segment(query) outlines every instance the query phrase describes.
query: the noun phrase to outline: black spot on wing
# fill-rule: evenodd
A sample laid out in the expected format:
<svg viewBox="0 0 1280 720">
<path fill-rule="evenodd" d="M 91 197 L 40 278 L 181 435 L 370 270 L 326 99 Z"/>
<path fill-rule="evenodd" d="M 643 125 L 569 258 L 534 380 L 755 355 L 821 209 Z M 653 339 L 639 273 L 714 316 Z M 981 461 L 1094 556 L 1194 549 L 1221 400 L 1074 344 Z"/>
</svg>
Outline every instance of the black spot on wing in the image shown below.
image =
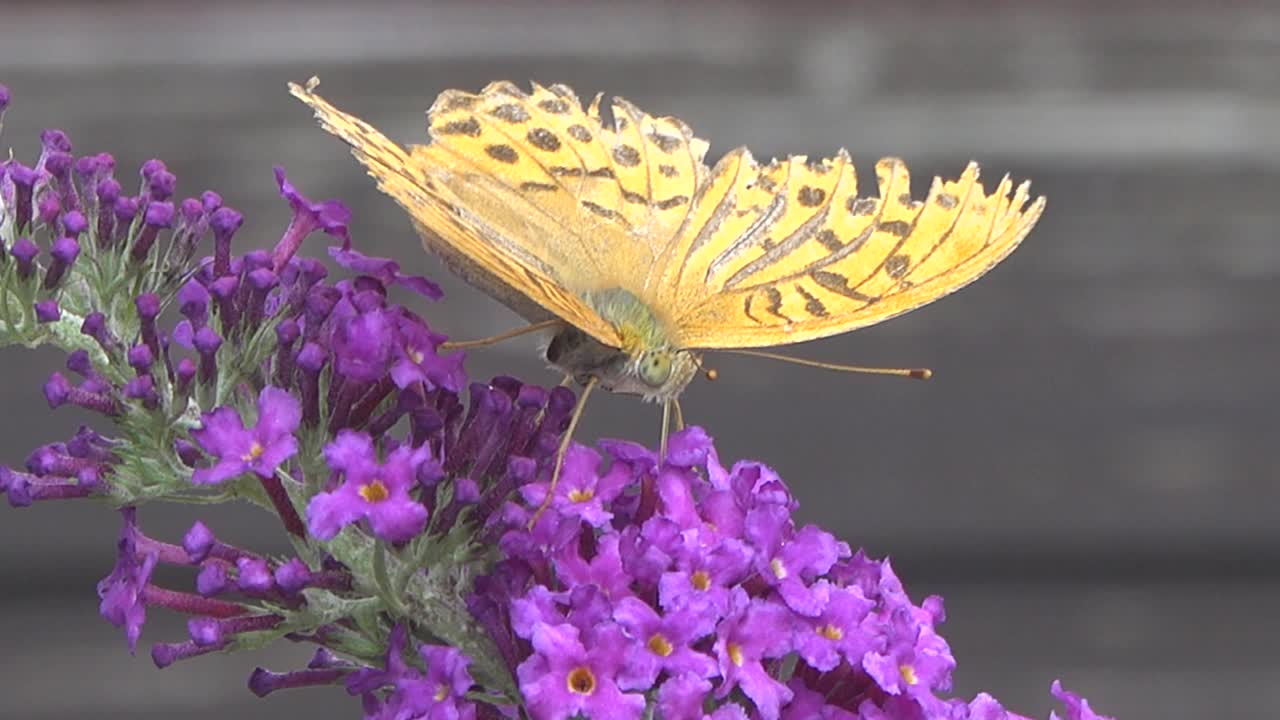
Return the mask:
<svg viewBox="0 0 1280 720">
<path fill-rule="evenodd" d="M 827 317 L 829 314 L 822 302 L 815 296 L 810 293 L 799 283 L 794 286 L 795 291 L 805 299 L 805 309 L 812 317 Z"/>
<path fill-rule="evenodd" d="M 905 221 L 901 220 L 895 220 L 891 221 L 878 223 L 878 229 L 899 238 L 903 238 L 907 236 L 911 229 L 911 225 Z"/>
<path fill-rule="evenodd" d="M 491 115 L 512 124 L 518 124 L 528 121 L 529 115 L 525 108 L 519 104 L 513 103 L 504 103 L 493 108 L 490 112 Z"/>
<path fill-rule="evenodd" d="M 843 246 L 835 232 L 828 228 L 821 231 L 814 236 L 817 241 L 825 247 L 828 251 L 833 252 L 840 250 Z"/>
<path fill-rule="evenodd" d="M 478 101 L 478 98 L 472 95 L 460 94 L 451 94 L 444 102 L 442 109 L 447 112 L 463 109 L 470 109 L 474 107 Z"/>
<path fill-rule="evenodd" d="M 822 204 L 826 197 L 826 192 L 824 189 L 811 186 L 804 186 L 797 192 L 797 202 L 804 207 L 816 207 Z"/>
<path fill-rule="evenodd" d="M 831 165 L 820 159 L 811 159 L 806 162 L 806 167 L 808 170 L 816 175 L 823 175 L 831 170 Z"/>
<path fill-rule="evenodd" d="M 887 258 L 884 265 L 886 274 L 895 279 L 900 279 L 906 274 L 910 266 L 910 260 L 908 256 L 904 254 L 896 254 Z"/>
<path fill-rule="evenodd" d="M 561 143 L 558 137 L 551 131 L 545 128 L 532 128 L 527 135 L 527 139 L 534 147 L 547 152 L 555 152 L 560 149 Z"/>
<path fill-rule="evenodd" d="M 475 117 L 470 116 L 463 120 L 452 120 L 437 128 L 436 132 L 443 135 L 464 135 L 472 137 L 478 137 L 481 133 L 481 126 Z"/>
<path fill-rule="evenodd" d="M 810 277 L 820 286 L 834 293 L 868 304 L 878 301 L 879 298 L 867 295 L 848 285 L 848 278 L 840 274 L 828 271 L 816 270 L 810 273 Z"/>
<path fill-rule="evenodd" d="M 877 205 L 875 198 L 862 198 L 850 197 L 846 202 L 846 208 L 853 216 L 864 216 L 871 215 L 874 211 Z"/>
<path fill-rule="evenodd" d="M 764 321 L 752 313 L 752 300 L 754 296 L 753 294 L 749 294 L 744 297 L 744 305 L 743 303 L 744 314 L 749 318 L 758 324 L 763 325 Z"/>
<path fill-rule="evenodd" d="M 681 146 L 682 142 L 680 138 L 673 136 L 664 134 L 655 130 L 650 133 L 649 138 L 662 152 L 669 154 L 673 152 Z"/>
<path fill-rule="evenodd" d="M 533 181 L 527 181 L 520 184 L 519 189 L 524 192 L 535 191 L 554 191 L 560 188 L 558 185 L 550 183 L 544 183 Z"/>
<path fill-rule="evenodd" d="M 579 203 L 589 211 L 601 217 L 612 219 L 617 217 L 617 213 L 613 210 L 598 204 L 589 200 L 583 200 Z"/>
<path fill-rule="evenodd" d="M 777 317 L 790 322 L 790 319 L 781 314 L 781 310 L 783 301 L 783 297 L 780 291 L 773 287 L 767 287 L 762 290 L 767 298 L 768 303 L 766 309 L 770 313 Z"/>
<path fill-rule="evenodd" d="M 486 145 L 485 151 L 490 157 L 500 162 L 508 164 L 513 164 L 518 161 L 519 156 L 515 149 L 509 145 L 503 144 Z"/>
<path fill-rule="evenodd" d="M 626 167 L 633 167 L 639 164 L 641 160 L 640 152 L 634 147 L 623 144 L 615 147 L 613 151 L 613 158 L 619 164 Z"/>
<path fill-rule="evenodd" d="M 539 101 L 538 106 L 543 110 L 549 113 L 560 115 L 567 114 L 570 110 L 570 105 L 566 100 L 558 98 L 549 98 Z"/>
</svg>

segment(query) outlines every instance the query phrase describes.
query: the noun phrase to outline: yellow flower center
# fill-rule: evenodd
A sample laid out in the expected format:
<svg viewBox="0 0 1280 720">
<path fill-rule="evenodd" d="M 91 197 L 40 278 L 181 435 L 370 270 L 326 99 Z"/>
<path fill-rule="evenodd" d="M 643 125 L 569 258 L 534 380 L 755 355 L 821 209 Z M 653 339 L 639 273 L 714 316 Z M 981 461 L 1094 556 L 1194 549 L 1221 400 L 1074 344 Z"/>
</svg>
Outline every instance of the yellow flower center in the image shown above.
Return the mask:
<svg viewBox="0 0 1280 720">
<path fill-rule="evenodd" d="M 694 589 L 703 592 L 707 591 L 711 585 L 711 579 L 708 573 L 703 570 L 698 570 L 693 573 L 691 577 L 691 583 Z"/>
<path fill-rule="evenodd" d="M 583 666 L 577 666 L 567 676 L 566 683 L 568 691 L 581 695 L 589 695 L 593 694 L 596 687 L 596 679 L 590 668 Z"/>
<path fill-rule="evenodd" d="M 588 488 L 589 489 L 576 489 L 572 490 L 568 493 L 568 497 L 571 502 L 578 503 L 582 503 L 589 502 L 594 496 L 593 490 Z"/>
<path fill-rule="evenodd" d="M 389 491 L 386 485 L 379 479 L 375 479 L 361 487 L 358 492 L 361 497 L 366 501 L 370 503 L 378 503 L 386 500 L 389 496 Z"/>
<path fill-rule="evenodd" d="M 254 441 L 249 449 L 242 457 L 242 461 L 247 462 L 251 462 L 261 457 L 265 453 L 265 449 L 259 442 Z"/>
<path fill-rule="evenodd" d="M 741 667 L 745 663 L 741 646 L 737 643 L 729 642 L 727 645 L 727 650 L 730 660 L 736 666 Z"/>
<path fill-rule="evenodd" d="M 788 574 L 786 568 L 780 559 L 775 558 L 770 561 L 770 566 L 771 570 L 777 579 L 781 580 L 786 578 Z"/>
<path fill-rule="evenodd" d="M 905 682 L 909 685 L 914 686 L 920 681 L 913 667 L 907 664 L 902 664 L 899 668 L 901 674 Z"/>
<path fill-rule="evenodd" d="M 425 359 L 425 354 L 416 348 L 407 347 L 405 350 L 408 357 L 414 364 L 422 364 Z"/>
<path fill-rule="evenodd" d="M 833 624 L 828 624 L 818 628 L 818 633 L 828 640 L 835 641 L 841 640 L 844 635 L 843 629 Z"/>
<path fill-rule="evenodd" d="M 673 652 L 674 648 L 671 642 L 660 633 L 656 633 L 651 636 L 647 642 L 647 647 L 655 654 L 661 657 L 667 657 Z"/>
<path fill-rule="evenodd" d="M 436 702 L 442 702 L 449 696 L 449 689 L 445 684 L 439 685 L 434 694 L 434 698 Z"/>
</svg>

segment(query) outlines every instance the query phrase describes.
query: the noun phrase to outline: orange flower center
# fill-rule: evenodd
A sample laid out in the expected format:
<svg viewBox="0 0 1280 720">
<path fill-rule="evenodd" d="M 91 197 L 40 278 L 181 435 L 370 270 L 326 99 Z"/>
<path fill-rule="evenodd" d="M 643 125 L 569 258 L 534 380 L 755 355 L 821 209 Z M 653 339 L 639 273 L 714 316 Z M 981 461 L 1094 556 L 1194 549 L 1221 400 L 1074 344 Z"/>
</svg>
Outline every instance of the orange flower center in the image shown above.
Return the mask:
<svg viewBox="0 0 1280 720">
<path fill-rule="evenodd" d="M 445 684 L 440 684 L 434 694 L 434 698 L 436 702 L 442 702 L 449 696 L 449 689 Z"/>
<path fill-rule="evenodd" d="M 647 642 L 647 647 L 655 654 L 661 657 L 667 657 L 673 652 L 674 648 L 671 642 L 660 633 L 656 633 L 651 636 Z"/>
<path fill-rule="evenodd" d="M 566 684 L 569 691 L 581 695 L 589 695 L 593 694 L 596 687 L 596 679 L 590 668 L 583 666 L 578 666 L 571 671 L 567 676 Z"/>
<path fill-rule="evenodd" d="M 828 640 L 835 641 L 841 640 L 844 635 L 843 629 L 833 624 L 828 624 L 818 628 L 818 633 Z"/>
<path fill-rule="evenodd" d="M 366 501 L 370 503 L 378 503 L 386 500 L 389 496 L 389 491 L 386 485 L 379 479 L 376 478 L 359 489 L 359 495 Z"/>
<path fill-rule="evenodd" d="M 727 645 L 728 656 L 735 666 L 741 667 L 743 665 L 744 659 L 741 646 L 737 643 L 729 642 Z"/>
<path fill-rule="evenodd" d="M 914 686 L 920 681 L 913 667 L 907 664 L 902 664 L 899 668 L 901 674 L 905 682 L 909 685 Z"/>
<path fill-rule="evenodd" d="M 572 490 L 568 493 L 568 497 L 571 502 L 580 503 L 589 502 L 594 496 L 593 490 L 589 489 L 576 489 Z"/>
<path fill-rule="evenodd" d="M 265 453 L 265 449 L 259 442 L 254 441 L 249 449 L 242 457 L 242 461 L 247 462 L 251 462 L 261 457 Z"/>
<path fill-rule="evenodd" d="M 701 592 L 707 591 L 711 585 L 711 579 L 708 573 L 703 570 L 698 570 L 692 574 L 691 581 L 693 588 Z"/>
</svg>

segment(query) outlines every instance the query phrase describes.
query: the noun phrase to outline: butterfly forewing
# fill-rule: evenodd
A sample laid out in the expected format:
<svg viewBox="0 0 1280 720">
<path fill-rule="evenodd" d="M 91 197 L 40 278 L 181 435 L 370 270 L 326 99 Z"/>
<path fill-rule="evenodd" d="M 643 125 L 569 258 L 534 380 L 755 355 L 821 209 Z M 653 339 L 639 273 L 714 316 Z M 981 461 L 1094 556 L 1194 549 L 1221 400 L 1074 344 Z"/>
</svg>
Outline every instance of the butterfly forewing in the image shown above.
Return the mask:
<svg viewBox="0 0 1280 720">
<path fill-rule="evenodd" d="M 562 285 L 578 293 L 622 287 L 642 296 L 646 270 L 655 265 L 657 250 L 682 226 L 703 171 L 700 152 L 704 149 L 678 121 L 650 118 L 622 99 L 613 104 L 614 128 L 603 125 L 598 100 L 585 110 L 573 92 L 563 86 L 535 87 L 528 95 L 509 83 L 494 83 L 477 95 L 451 91 L 441 96 L 428 116 L 432 143 L 412 149 L 415 162 L 497 231 L 489 243 L 503 245 L 518 262 L 538 263 L 550 269 Z"/>
<path fill-rule="evenodd" d="M 691 131 L 681 122 L 672 118 L 656 118 L 649 116 L 624 99 L 616 98 L 612 104 L 614 131 L 612 138 L 605 137 L 612 146 L 611 154 L 620 192 L 618 207 L 633 231 L 647 239 L 650 250 L 650 268 L 655 265 L 657 252 L 679 231 L 690 211 L 693 198 L 705 174 L 702 158 L 707 145 L 693 138 Z"/>
<path fill-rule="evenodd" d="M 424 164 L 418 151 L 410 153 L 366 123 L 339 110 L 306 87 L 290 83 L 290 92 L 312 108 L 323 127 L 346 142 L 380 187 L 410 214 L 426 245 L 441 256 L 454 271 L 531 319 L 538 308 L 575 326 L 603 343 L 617 345 L 618 337 L 615 328 L 597 315 L 577 292 L 566 288 L 551 260 L 531 263 L 512 251 L 512 244 L 494 234 L 506 218 L 513 226 L 517 221 L 497 212 L 490 201 L 469 203 L 438 181 L 441 167 Z M 525 232 L 530 232 L 527 219 L 520 221 Z"/>
</svg>

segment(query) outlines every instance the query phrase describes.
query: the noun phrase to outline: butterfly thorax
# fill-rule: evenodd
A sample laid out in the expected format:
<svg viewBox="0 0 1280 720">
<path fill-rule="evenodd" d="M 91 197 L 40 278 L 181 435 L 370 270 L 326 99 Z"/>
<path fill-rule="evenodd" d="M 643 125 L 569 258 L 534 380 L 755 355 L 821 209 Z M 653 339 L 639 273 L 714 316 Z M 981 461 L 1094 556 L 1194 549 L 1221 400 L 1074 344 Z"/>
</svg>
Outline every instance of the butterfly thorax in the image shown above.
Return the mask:
<svg viewBox="0 0 1280 720">
<path fill-rule="evenodd" d="M 616 288 L 584 293 L 584 298 L 596 313 L 614 327 L 621 340 L 621 347 L 612 347 L 602 344 L 581 330 L 570 326 L 557 333 L 546 349 L 546 360 L 580 382 L 595 378 L 603 388 L 619 393 L 639 395 L 650 401 L 666 401 L 676 398 L 693 378 L 698 368 L 696 353 L 673 347 L 661 321 L 649 307 L 628 290 Z"/>
</svg>

